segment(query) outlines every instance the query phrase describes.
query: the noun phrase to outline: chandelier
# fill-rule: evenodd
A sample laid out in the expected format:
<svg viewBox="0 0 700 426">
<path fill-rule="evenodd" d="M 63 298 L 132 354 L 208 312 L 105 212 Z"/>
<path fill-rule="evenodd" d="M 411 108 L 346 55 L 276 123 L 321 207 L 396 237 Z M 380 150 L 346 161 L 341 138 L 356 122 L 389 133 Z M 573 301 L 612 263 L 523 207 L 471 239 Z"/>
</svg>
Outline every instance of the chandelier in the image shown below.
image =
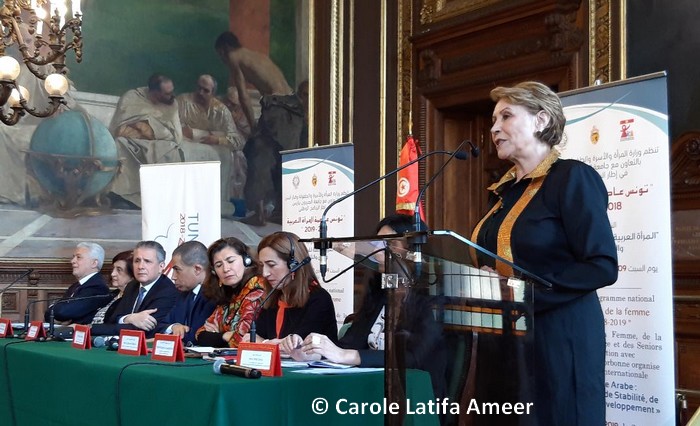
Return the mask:
<svg viewBox="0 0 700 426">
<path fill-rule="evenodd" d="M 65 53 L 74 49 L 77 63 L 82 60 L 82 36 L 81 32 L 82 16 L 79 0 L 5 0 L 0 10 L 0 36 L 3 40 L 0 44 L 0 120 L 7 125 L 15 125 L 26 112 L 36 117 L 47 117 L 55 113 L 61 105 L 67 104 L 63 96 L 69 88 L 68 81 L 65 76 Z M 22 68 L 16 58 L 6 54 L 5 49 L 15 45 L 26 68 L 37 78 L 44 81 L 44 87 L 49 97 L 47 109 L 39 111 L 28 103 L 30 95 L 28 90 L 16 82 Z M 51 15 L 47 21 L 46 15 Z M 70 41 L 66 38 L 70 34 Z M 70 15 L 68 12 L 70 2 Z"/>
</svg>

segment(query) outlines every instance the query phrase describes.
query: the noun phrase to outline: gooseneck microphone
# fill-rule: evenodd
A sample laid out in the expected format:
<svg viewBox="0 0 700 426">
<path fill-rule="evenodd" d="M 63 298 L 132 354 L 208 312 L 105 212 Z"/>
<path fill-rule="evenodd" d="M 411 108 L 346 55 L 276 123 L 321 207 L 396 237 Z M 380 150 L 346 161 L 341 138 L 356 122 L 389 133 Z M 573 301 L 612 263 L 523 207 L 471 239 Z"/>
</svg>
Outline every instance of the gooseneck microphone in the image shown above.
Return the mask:
<svg viewBox="0 0 700 426">
<path fill-rule="evenodd" d="M 467 140 L 467 142 L 470 146 L 471 147 L 470 152 L 472 157 L 475 158 L 479 156 L 480 155 L 480 151 L 479 147 L 478 147 L 472 143 L 472 141 Z"/>
<path fill-rule="evenodd" d="M 360 192 L 395 174 L 411 165 L 420 161 L 430 156 L 437 154 L 443 154 L 464 159 L 468 158 L 468 153 L 456 151 L 454 152 L 442 150 L 438 150 L 427 153 L 407 163 L 402 166 L 387 173 L 353 191 L 338 198 L 329 204 L 322 213 L 319 230 L 320 230 L 320 241 L 315 243 L 315 248 L 319 249 L 320 259 L 320 272 L 324 283 L 327 270 L 327 249 L 331 246 L 327 239 L 327 214 L 331 207 Z"/>
<path fill-rule="evenodd" d="M 1 291 L 0 292 L 0 296 L 3 294 L 15 284 L 25 277 L 32 273 L 35 270 L 32 268 L 27 269 L 27 270 L 14 280 Z"/>
<path fill-rule="evenodd" d="M 54 302 L 58 300 L 55 297 L 50 299 L 42 299 L 30 301 L 28 302 L 25 310 L 24 321 L 24 325 L 22 333 L 19 334 L 15 337 L 20 337 L 25 336 L 28 330 L 30 319 L 30 311 L 32 306 L 37 303 L 42 302 Z"/>
<path fill-rule="evenodd" d="M 260 311 L 271 296 L 293 273 L 297 271 L 304 266 L 311 262 L 311 258 L 308 256 L 291 268 L 289 272 L 280 280 L 277 283 L 263 300 L 259 307 L 254 311 L 249 332 L 250 334 L 250 341 L 255 343 L 256 339 L 256 321 Z"/>
<path fill-rule="evenodd" d="M 216 359 L 213 365 L 213 370 L 215 374 L 220 375 L 232 375 L 240 377 L 253 379 L 257 379 L 261 377 L 261 371 L 253 368 L 249 368 L 237 365 L 227 364 L 224 359 L 218 358 L 220 359 Z"/>
<path fill-rule="evenodd" d="M 100 298 L 105 299 L 109 298 L 110 299 L 114 297 L 110 292 L 106 294 L 93 295 L 89 296 L 77 297 L 62 298 L 56 301 L 49 306 L 49 327 L 48 338 L 51 339 L 55 338 L 54 333 L 55 315 L 54 310 L 56 305 L 63 303 L 69 303 L 75 301 L 87 300 Z"/>
<path fill-rule="evenodd" d="M 470 140 L 463 140 L 458 147 L 433 175 L 423 187 L 420 191 L 416 200 L 414 211 L 414 232 L 421 232 L 421 227 L 420 206 L 425 193 L 427 189 L 434 181 L 437 177 L 441 175 L 451 160 L 455 158 L 462 160 L 467 159 L 469 155 L 464 151 L 460 151 L 465 144 L 469 144 L 471 148 L 470 152 L 472 157 L 478 157 L 480 150 Z M 425 235 L 414 236 L 413 243 L 414 261 L 416 277 L 421 275 L 422 255 L 422 246 L 426 241 Z"/>
</svg>

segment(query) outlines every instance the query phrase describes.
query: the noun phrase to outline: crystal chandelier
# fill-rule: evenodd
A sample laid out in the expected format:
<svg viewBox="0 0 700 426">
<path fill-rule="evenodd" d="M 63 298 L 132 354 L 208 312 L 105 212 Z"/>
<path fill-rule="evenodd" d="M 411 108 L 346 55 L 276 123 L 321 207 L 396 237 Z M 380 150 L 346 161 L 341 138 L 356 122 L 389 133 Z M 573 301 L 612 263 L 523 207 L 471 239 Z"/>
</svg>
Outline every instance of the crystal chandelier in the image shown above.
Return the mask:
<svg viewBox="0 0 700 426">
<path fill-rule="evenodd" d="M 63 96 L 69 87 L 65 74 L 65 53 L 74 49 L 77 63 L 82 60 L 82 36 L 81 32 L 82 18 L 79 0 L 5 0 L 0 10 L 0 26 L 2 41 L 0 45 L 0 120 L 7 125 L 15 125 L 26 112 L 37 117 L 46 117 L 55 113 L 60 106 L 66 104 Z M 30 94 L 28 90 L 16 82 L 21 70 L 19 62 L 13 57 L 6 54 L 5 49 L 15 45 L 26 68 L 37 78 L 44 81 L 44 86 L 49 98 L 47 109 L 39 111 L 28 103 Z M 50 19 L 46 20 L 46 15 L 50 15 Z"/>
</svg>

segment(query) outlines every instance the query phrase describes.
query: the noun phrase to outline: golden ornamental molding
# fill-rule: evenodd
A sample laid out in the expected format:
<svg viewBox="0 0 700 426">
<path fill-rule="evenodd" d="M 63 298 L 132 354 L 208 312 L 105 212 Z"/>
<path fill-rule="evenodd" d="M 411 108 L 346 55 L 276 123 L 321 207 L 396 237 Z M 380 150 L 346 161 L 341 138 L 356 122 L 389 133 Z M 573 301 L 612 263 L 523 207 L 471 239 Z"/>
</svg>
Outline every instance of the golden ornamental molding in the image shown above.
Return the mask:
<svg viewBox="0 0 700 426">
<path fill-rule="evenodd" d="M 498 3 L 501 3 L 505 0 L 423 0 L 420 12 L 420 21 L 422 25 L 438 22 L 468 12 Z"/>
<path fill-rule="evenodd" d="M 413 88 L 413 70 L 412 66 L 413 58 L 413 51 L 410 39 L 412 35 L 412 0 L 399 0 L 397 38 L 398 36 L 398 71 L 399 80 L 397 86 L 397 154 L 401 149 L 406 135 L 413 130 L 409 122 L 412 116 L 413 102 L 412 96 Z"/>
<path fill-rule="evenodd" d="M 588 55 L 589 59 L 589 73 L 588 84 L 593 86 L 596 82 L 605 83 L 626 78 L 626 0 L 588 0 L 588 7 L 589 14 L 588 21 L 590 40 Z"/>
<path fill-rule="evenodd" d="M 342 0 L 333 0 L 331 7 L 331 39 L 330 46 L 331 50 L 330 55 L 331 59 L 330 70 L 331 77 L 330 94 L 331 105 L 330 118 L 330 145 L 342 143 L 343 127 L 343 107 L 342 103 L 343 97 L 343 50 L 342 46 L 343 26 Z"/>
</svg>

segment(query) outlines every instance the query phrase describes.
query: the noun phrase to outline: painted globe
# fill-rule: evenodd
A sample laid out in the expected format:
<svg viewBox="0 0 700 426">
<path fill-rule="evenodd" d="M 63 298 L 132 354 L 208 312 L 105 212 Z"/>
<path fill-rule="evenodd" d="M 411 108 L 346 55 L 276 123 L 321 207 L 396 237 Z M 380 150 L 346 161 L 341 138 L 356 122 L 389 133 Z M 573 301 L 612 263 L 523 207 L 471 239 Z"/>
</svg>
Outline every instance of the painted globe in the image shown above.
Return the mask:
<svg viewBox="0 0 700 426">
<path fill-rule="evenodd" d="M 44 121 L 38 125 L 31 139 L 28 155 L 28 166 L 42 187 L 59 200 L 71 203 L 78 203 L 103 191 L 112 180 L 118 169 L 118 157 L 116 143 L 106 127 L 97 119 L 81 111 L 68 111 Z"/>
</svg>

